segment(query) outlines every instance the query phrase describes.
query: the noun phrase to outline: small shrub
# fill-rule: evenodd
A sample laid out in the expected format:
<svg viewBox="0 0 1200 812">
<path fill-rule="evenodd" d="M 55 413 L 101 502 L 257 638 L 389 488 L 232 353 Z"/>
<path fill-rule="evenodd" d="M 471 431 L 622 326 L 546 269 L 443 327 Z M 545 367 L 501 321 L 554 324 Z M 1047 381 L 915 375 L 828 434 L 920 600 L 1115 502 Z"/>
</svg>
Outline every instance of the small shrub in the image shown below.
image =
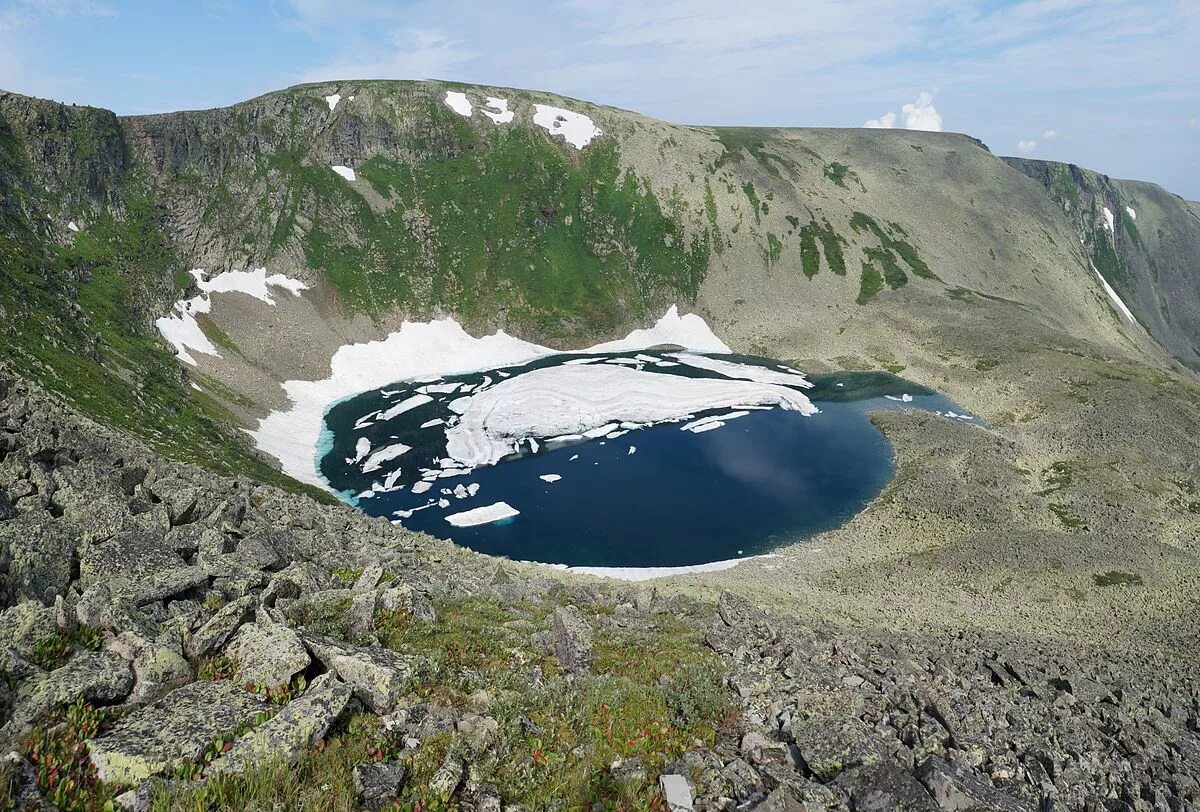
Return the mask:
<svg viewBox="0 0 1200 812">
<path fill-rule="evenodd" d="M 34 767 L 39 787 L 56 807 L 67 812 L 108 812 L 112 807 L 117 788 L 104 785 L 99 779 L 87 753 L 86 741 L 96 735 L 107 723 L 108 718 L 105 713 L 86 704 L 80 699 L 61 714 L 48 720 L 25 739 L 22 750 Z M 3 783 L 0 783 L 0 799 L 3 798 Z"/>
<path fill-rule="evenodd" d="M 203 658 L 197 666 L 197 677 L 202 680 L 209 681 L 219 681 L 231 678 L 236 670 L 236 664 L 225 655 L 215 655 L 210 657 Z"/>
</svg>

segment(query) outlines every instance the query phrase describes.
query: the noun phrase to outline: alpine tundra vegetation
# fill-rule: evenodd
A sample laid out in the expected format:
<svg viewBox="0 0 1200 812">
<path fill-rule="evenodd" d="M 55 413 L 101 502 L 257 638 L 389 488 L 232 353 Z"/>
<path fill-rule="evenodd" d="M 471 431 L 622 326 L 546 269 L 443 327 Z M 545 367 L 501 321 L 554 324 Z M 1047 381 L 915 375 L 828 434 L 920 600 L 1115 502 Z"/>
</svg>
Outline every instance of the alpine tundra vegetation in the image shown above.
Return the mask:
<svg viewBox="0 0 1200 812">
<path fill-rule="evenodd" d="M 0 91 L 0 746 L 0 809 L 327 809 L 1188 810 L 1200 803 L 1200 462 L 1200 207 L 1155 186 L 1043 160 L 999 157 L 971 136 L 903 129 L 811 129 L 684 126 L 545 92 L 430 80 L 308 83 L 219 109 L 127 116 Z"/>
</svg>

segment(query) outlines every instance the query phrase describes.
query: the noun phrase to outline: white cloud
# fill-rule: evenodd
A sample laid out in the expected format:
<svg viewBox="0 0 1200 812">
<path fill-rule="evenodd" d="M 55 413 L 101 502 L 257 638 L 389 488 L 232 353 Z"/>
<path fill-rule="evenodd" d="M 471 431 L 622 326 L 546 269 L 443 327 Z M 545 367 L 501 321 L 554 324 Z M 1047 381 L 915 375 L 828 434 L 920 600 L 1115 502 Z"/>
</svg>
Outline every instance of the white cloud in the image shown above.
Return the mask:
<svg viewBox="0 0 1200 812">
<path fill-rule="evenodd" d="M 1037 147 L 1037 141 L 1033 140 L 1020 140 L 1017 144 L 1017 150 L 1023 154 L 1031 154 Z"/>
<path fill-rule="evenodd" d="M 941 132 L 944 121 L 932 103 L 934 93 L 923 91 L 919 95 L 917 100 L 913 103 L 903 105 L 901 111 L 903 118 L 903 125 L 904 129 Z M 887 112 L 878 118 L 866 121 L 863 126 L 867 128 L 878 128 L 889 129 L 895 127 L 898 117 L 894 112 Z"/>
<path fill-rule="evenodd" d="M 933 93 L 923 91 L 919 95 L 917 102 L 910 104 L 905 104 L 902 108 L 906 129 L 942 132 L 943 120 L 932 103 Z"/>
<path fill-rule="evenodd" d="M 1189 121 L 1189 127 L 1192 129 L 1200 129 L 1200 117 L 1192 117 Z"/>
<path fill-rule="evenodd" d="M 1059 133 L 1055 129 L 1050 129 L 1045 131 L 1042 135 L 1042 141 L 1049 141 L 1057 139 L 1059 137 Z"/>
</svg>

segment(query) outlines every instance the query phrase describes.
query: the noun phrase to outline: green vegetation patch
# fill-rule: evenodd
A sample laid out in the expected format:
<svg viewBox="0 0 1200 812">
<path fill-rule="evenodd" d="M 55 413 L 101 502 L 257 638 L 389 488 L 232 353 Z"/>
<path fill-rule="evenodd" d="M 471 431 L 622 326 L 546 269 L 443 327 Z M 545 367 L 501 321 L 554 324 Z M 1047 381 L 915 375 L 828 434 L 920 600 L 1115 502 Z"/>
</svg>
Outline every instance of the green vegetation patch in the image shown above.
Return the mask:
<svg viewBox="0 0 1200 812">
<path fill-rule="evenodd" d="M 820 270 L 820 254 L 817 247 L 817 239 L 819 235 L 819 228 L 814 220 L 800 229 L 800 247 L 802 267 L 805 276 L 811 280 Z"/>
<path fill-rule="evenodd" d="M 855 303 L 862 305 L 870 301 L 884 286 L 884 278 L 870 262 L 864 262 L 862 266 L 860 291 Z"/>
<path fill-rule="evenodd" d="M 1123 572 L 1114 570 L 1101 574 L 1093 574 L 1093 580 L 1094 584 L 1099 587 L 1120 586 L 1139 586 L 1143 584 L 1143 580 L 1140 574 Z"/>
<path fill-rule="evenodd" d="M 766 171 L 774 177 L 782 177 L 778 164 L 782 162 L 781 157 L 767 151 L 764 131 L 757 128 L 719 127 L 712 129 L 724 148 L 724 153 L 717 159 L 714 168 L 718 169 L 743 160 L 743 154 L 749 155 L 753 159 Z"/>
<path fill-rule="evenodd" d="M 907 276 L 899 266 L 901 260 L 918 277 L 935 281 L 941 281 L 919 255 L 915 247 L 904 238 L 908 235 L 896 224 L 889 224 L 889 229 L 901 236 L 895 237 L 882 227 L 872 218 L 864 213 L 856 211 L 852 216 L 850 224 L 855 233 L 870 232 L 879 240 L 880 248 L 867 247 L 863 249 L 869 261 L 878 263 L 883 267 L 889 286 L 896 288 L 907 282 Z"/>
</svg>

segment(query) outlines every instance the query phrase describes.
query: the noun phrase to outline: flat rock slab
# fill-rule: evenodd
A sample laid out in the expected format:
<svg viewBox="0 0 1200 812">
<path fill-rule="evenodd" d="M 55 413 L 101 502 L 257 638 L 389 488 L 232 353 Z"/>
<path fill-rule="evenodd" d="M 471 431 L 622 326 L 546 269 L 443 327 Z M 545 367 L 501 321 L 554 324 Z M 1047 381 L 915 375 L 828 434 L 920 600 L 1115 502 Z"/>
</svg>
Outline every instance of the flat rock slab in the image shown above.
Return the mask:
<svg viewBox="0 0 1200 812">
<path fill-rule="evenodd" d="M 252 721 L 256 714 L 269 708 L 264 699 L 229 681 L 211 682 L 199 681 L 175 690 L 156 702 L 124 718 L 108 733 L 89 742 L 90 756 L 100 778 L 105 782 L 132 785 L 152 776 L 171 770 L 183 760 L 197 760 L 216 736 L 229 734 L 241 724 Z"/>
<path fill-rule="evenodd" d="M 280 623 L 264 622 L 244 625 L 233 635 L 224 652 L 238 664 L 238 679 L 242 682 L 274 688 L 289 683 L 294 675 L 304 670 L 311 662 L 310 656 L 295 631 Z"/>
<path fill-rule="evenodd" d="M 207 774 L 238 774 L 263 761 L 278 759 L 290 764 L 296 761 L 304 750 L 317 740 L 325 736 L 329 729 L 345 709 L 352 696 L 352 688 L 328 673 L 318 677 L 303 695 L 293 700 L 276 715 L 240 738 L 228 752 L 208 767 Z"/>
<path fill-rule="evenodd" d="M 134 687 L 134 675 L 129 663 L 117 655 L 107 652 L 82 652 L 74 655 L 60 668 L 34 676 L 19 686 L 9 729 L 18 729 L 56 708 L 68 705 L 81 697 L 90 702 L 109 703 L 124 699 Z"/>
<path fill-rule="evenodd" d="M 590 667 L 593 657 L 590 627 L 575 607 L 570 605 L 556 608 L 552 615 L 554 652 L 566 671 L 576 674 L 586 672 Z"/>
<path fill-rule="evenodd" d="M 386 649 L 359 647 L 319 635 L 305 633 L 301 638 L 309 651 L 327 668 L 353 687 L 355 695 L 374 713 L 388 713 L 398 699 L 414 687 L 426 661 L 421 657 L 399 654 Z"/>
<path fill-rule="evenodd" d="M 194 658 L 202 657 L 221 648 L 234 632 L 247 620 L 253 605 L 253 597 L 245 596 L 228 604 L 221 609 L 195 633 L 187 645 L 188 654 Z"/>
<path fill-rule="evenodd" d="M 850 798 L 853 809 L 857 812 L 891 812 L 896 809 L 908 812 L 938 812 L 939 807 L 924 786 L 908 771 L 895 764 L 881 764 L 852 768 L 841 773 L 832 784 Z"/>
<path fill-rule="evenodd" d="M 827 719 L 818 718 L 807 720 L 794 729 L 794 738 L 803 766 L 823 783 L 835 778 L 846 769 L 878 763 L 883 757 L 868 728 L 856 719 L 847 720 L 832 717 Z"/>
</svg>

